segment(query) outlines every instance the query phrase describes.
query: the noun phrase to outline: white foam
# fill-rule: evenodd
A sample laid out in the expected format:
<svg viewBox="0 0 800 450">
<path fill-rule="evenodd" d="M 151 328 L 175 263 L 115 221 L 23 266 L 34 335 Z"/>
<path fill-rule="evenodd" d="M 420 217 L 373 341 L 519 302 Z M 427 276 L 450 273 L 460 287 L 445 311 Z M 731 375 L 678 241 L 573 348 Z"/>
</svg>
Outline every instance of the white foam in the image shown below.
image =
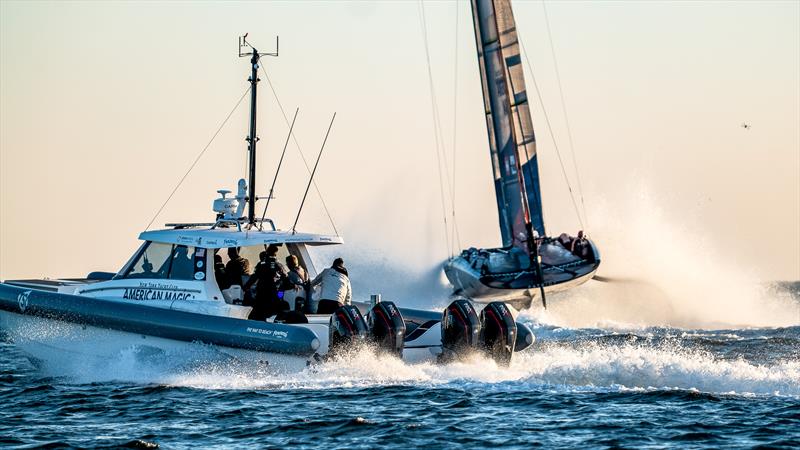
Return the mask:
<svg viewBox="0 0 800 450">
<path fill-rule="evenodd" d="M 602 344 L 588 342 L 573 346 L 549 343 L 535 351 L 517 353 L 510 367 L 499 367 L 492 361 L 478 356 L 466 361 L 442 365 L 434 363 L 407 364 L 392 356 L 377 356 L 369 350 L 358 351 L 347 357 L 308 368 L 298 373 L 274 373 L 268 367 L 222 358 L 218 353 L 200 348 L 194 353 L 142 356 L 133 349 L 100 366 L 87 367 L 69 375 L 79 382 L 120 381 L 213 389 L 311 389 L 356 388 L 391 385 L 409 385 L 423 387 L 449 386 L 486 391 L 552 390 L 567 391 L 621 391 L 635 389 L 680 389 L 723 394 L 800 396 L 800 361 L 781 361 L 768 365 L 759 365 L 743 360 L 723 360 L 709 353 L 676 346 L 654 346 L 646 344 Z"/>
<path fill-rule="evenodd" d="M 539 381 L 550 384 L 571 386 L 645 388 L 672 388 L 697 390 L 702 392 L 751 394 L 800 395 L 800 361 L 783 361 L 768 365 L 758 365 L 741 359 L 733 360 L 723 360 L 709 353 L 678 347 L 657 347 L 630 344 L 602 345 L 593 342 L 577 347 L 549 347 L 540 352 L 521 355 L 516 363 L 529 369 L 529 381 Z"/>
</svg>

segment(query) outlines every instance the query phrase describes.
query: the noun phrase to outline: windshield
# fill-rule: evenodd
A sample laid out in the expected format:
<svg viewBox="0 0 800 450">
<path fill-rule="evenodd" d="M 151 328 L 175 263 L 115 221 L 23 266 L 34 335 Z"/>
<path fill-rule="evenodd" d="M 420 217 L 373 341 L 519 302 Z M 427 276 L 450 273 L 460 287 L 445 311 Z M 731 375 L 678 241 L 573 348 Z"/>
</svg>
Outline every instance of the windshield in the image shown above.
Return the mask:
<svg viewBox="0 0 800 450">
<path fill-rule="evenodd" d="M 185 280 L 205 280 L 205 266 L 204 261 L 205 249 L 173 244 L 166 244 L 149 242 L 137 258 L 123 278 L 139 278 Z"/>
</svg>

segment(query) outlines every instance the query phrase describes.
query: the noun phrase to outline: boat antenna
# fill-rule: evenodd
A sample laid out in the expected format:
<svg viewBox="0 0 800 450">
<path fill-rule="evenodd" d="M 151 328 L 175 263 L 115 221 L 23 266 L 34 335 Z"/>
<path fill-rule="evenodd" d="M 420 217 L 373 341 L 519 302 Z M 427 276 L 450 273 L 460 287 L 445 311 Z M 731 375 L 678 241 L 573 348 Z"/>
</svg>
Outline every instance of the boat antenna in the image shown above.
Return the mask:
<svg viewBox="0 0 800 450">
<path fill-rule="evenodd" d="M 284 158 L 289 141 L 292 135 L 292 131 L 299 111 L 299 107 L 297 107 L 294 116 L 292 120 L 285 144 L 282 151 L 281 155 L 273 180 L 272 184 L 270 188 L 266 203 L 261 219 L 259 227 L 260 230 L 263 229 L 263 224 L 270 201 L 273 197 L 274 189 Z"/>
<path fill-rule="evenodd" d="M 296 234 L 296 227 L 308 193 L 310 187 L 313 181 L 317 168 L 331 129 L 336 116 L 336 112 L 334 112 L 330 123 L 317 158 L 315 164 L 311 173 L 310 178 L 308 183 L 303 197 L 295 220 L 292 229 L 292 234 Z"/>
<path fill-rule="evenodd" d="M 257 83 L 260 81 L 257 75 L 259 67 L 260 58 L 263 56 L 278 56 L 279 44 L 279 38 L 276 36 L 276 48 L 275 52 L 265 53 L 261 53 L 247 41 L 248 32 L 244 35 L 239 37 L 239 48 L 238 53 L 240 57 L 250 56 L 251 70 L 251 74 L 248 80 L 251 85 L 251 98 L 249 136 L 245 139 L 248 143 L 249 163 L 248 196 L 248 210 L 247 221 L 252 226 L 255 222 L 255 206 L 257 199 L 255 192 L 256 180 L 256 145 L 258 141 L 256 124 L 257 102 Z"/>
</svg>

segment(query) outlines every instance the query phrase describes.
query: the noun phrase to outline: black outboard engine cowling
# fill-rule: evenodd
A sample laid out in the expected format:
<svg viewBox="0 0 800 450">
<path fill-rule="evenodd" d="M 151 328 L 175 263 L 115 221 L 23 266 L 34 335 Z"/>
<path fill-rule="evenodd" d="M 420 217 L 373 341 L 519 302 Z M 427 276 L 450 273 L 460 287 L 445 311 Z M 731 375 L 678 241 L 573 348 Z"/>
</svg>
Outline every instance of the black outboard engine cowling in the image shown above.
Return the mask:
<svg viewBox="0 0 800 450">
<path fill-rule="evenodd" d="M 376 345 L 379 351 L 384 351 L 402 358 L 406 328 L 403 317 L 398 308 L 391 302 L 378 302 L 372 308 L 370 312 L 367 316 L 367 324 L 369 332 L 369 340 Z"/>
<path fill-rule="evenodd" d="M 506 366 L 510 364 L 511 358 L 516 344 L 517 326 L 511 312 L 505 303 L 501 302 L 491 302 L 482 310 L 480 315 L 481 329 L 480 335 L 481 347 L 485 353 L 499 364 Z"/>
<path fill-rule="evenodd" d="M 331 316 L 329 324 L 329 346 L 328 355 L 334 356 L 348 349 L 361 342 L 366 338 L 368 331 L 365 321 L 358 308 L 352 305 L 346 305 L 337 309 Z"/>
<path fill-rule="evenodd" d="M 444 311 L 441 324 L 442 354 L 440 358 L 446 362 L 472 353 L 478 348 L 481 326 L 480 321 L 474 308 L 470 302 L 464 299 L 460 299 L 452 302 Z"/>
</svg>

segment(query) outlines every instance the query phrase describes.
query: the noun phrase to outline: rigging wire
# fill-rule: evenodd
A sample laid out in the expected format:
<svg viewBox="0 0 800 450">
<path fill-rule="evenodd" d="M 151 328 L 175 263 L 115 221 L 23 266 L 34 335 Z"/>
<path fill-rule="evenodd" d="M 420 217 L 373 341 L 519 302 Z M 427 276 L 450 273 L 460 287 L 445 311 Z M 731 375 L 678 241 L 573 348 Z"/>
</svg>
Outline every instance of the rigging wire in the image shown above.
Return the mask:
<svg viewBox="0 0 800 450">
<path fill-rule="evenodd" d="M 456 251 L 462 250 L 459 231 L 456 219 L 456 161 L 458 113 L 458 69 L 459 19 L 459 2 L 454 0 L 455 14 L 454 60 L 453 89 L 453 128 L 452 151 L 452 178 L 451 201 L 452 224 L 454 237 L 458 247 Z"/>
<path fill-rule="evenodd" d="M 157 211 L 144 230 L 147 231 L 171 199 L 205 153 L 231 117 L 238 108 L 241 103 L 250 91 L 250 87 L 248 87 L 222 122 L 211 138 L 202 150 L 197 156 L 186 172 L 181 178 L 169 195 Z"/>
<path fill-rule="evenodd" d="M 311 172 L 309 182 L 306 188 L 295 220 L 291 230 L 293 235 L 296 233 L 296 226 L 298 222 L 310 187 L 312 183 L 320 160 L 326 144 L 333 124 L 336 116 L 336 112 L 334 112 L 330 123 L 324 138 L 321 148 L 319 152 L 313 169 Z"/>
<path fill-rule="evenodd" d="M 435 89 L 432 70 L 427 32 L 427 25 L 423 0 L 419 0 L 418 8 L 425 50 L 429 87 L 431 95 L 431 101 L 432 113 L 434 124 L 434 136 L 439 180 L 440 196 L 443 218 L 446 242 L 446 246 L 449 256 L 453 257 L 452 246 L 447 219 L 447 207 L 445 197 L 445 184 L 448 184 L 449 192 L 452 197 L 452 186 L 450 186 L 446 155 L 441 129 L 441 123 L 436 100 Z M 444 177 L 442 174 L 443 158 L 444 160 Z M 445 178 L 447 178 L 447 182 L 445 183 Z"/>
<path fill-rule="evenodd" d="M 291 126 L 287 115 L 278 96 L 275 88 L 263 65 L 259 65 L 266 79 L 287 126 Z M 338 230 L 330 213 L 326 203 L 318 186 L 315 180 L 312 179 L 311 185 L 312 184 L 316 193 L 320 200 L 324 210 L 333 229 L 336 236 L 340 236 Z M 303 153 L 295 135 L 290 133 L 291 137 L 306 168 L 309 175 L 312 173 L 311 169 Z"/>
<path fill-rule="evenodd" d="M 262 215 L 259 230 L 263 230 L 263 224 L 270 202 L 273 197 L 274 189 L 283 162 L 290 138 L 292 135 L 293 128 L 299 111 L 299 106 L 296 110 L 290 126 L 289 133 L 285 142 L 281 155 L 273 180 L 272 184 L 268 193 L 267 201 L 264 209 Z"/>
<path fill-rule="evenodd" d="M 574 149 L 573 138 L 566 108 L 566 104 L 556 54 L 552 37 L 550 23 L 545 0 L 542 0 L 542 4 L 547 33 L 557 81 L 558 85 L 563 115 L 564 117 L 572 160 L 578 186 L 578 193 L 580 198 L 584 219 L 588 228 L 589 220 L 586 210 L 580 173 L 578 169 Z"/>
<path fill-rule="evenodd" d="M 522 37 L 517 29 L 518 38 L 531 78 L 539 101 L 542 106 L 543 115 L 554 146 L 561 170 L 569 191 L 571 201 L 581 228 L 584 228 L 584 226 L 571 184 L 563 163 L 563 161 L 560 153 L 546 108 L 545 108 L 542 96 L 528 57 L 528 54 L 525 48 Z"/>
</svg>

